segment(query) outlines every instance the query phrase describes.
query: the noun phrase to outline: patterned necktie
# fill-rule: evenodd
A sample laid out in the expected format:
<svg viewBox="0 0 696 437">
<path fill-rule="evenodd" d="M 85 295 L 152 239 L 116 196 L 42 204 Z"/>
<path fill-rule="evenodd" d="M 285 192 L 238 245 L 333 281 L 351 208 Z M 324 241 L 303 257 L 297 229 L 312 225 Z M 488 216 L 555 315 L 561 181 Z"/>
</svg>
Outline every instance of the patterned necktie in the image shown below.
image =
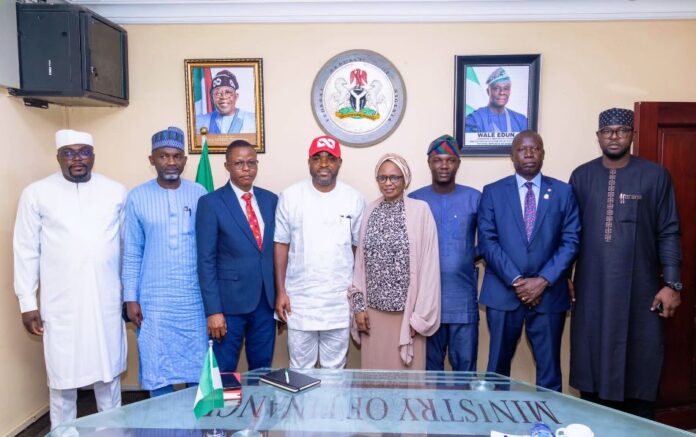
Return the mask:
<svg viewBox="0 0 696 437">
<path fill-rule="evenodd" d="M 241 197 L 245 200 L 246 206 L 246 215 L 253 235 L 255 239 L 260 250 L 262 249 L 262 238 L 259 224 L 258 220 L 251 203 L 252 193 L 244 193 Z"/>
<path fill-rule="evenodd" d="M 530 182 L 526 182 L 525 185 L 527 187 L 527 191 L 525 196 L 524 209 L 524 220 L 527 239 L 529 241 L 534 227 L 536 216 L 536 204 L 534 192 L 532 188 L 534 183 Z"/>
</svg>

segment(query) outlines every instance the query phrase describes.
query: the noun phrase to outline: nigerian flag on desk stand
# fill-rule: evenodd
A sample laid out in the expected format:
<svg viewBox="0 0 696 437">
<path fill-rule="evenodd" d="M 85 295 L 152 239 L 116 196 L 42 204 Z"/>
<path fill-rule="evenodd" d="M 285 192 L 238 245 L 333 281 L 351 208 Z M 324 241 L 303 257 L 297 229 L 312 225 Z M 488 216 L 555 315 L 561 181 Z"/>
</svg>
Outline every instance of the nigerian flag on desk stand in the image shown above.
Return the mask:
<svg viewBox="0 0 696 437">
<path fill-rule="evenodd" d="M 218 366 L 212 347 L 212 340 L 210 340 L 208 349 L 201 374 L 193 409 L 197 419 L 209 413 L 214 409 L 223 408 L 224 404 L 223 389 L 220 372 Z"/>
<path fill-rule="evenodd" d="M 209 193 L 214 191 L 214 186 L 211 167 L 209 158 L 208 153 L 208 148 L 206 134 L 202 134 L 202 149 L 196 175 L 195 181 L 203 186 Z"/>
</svg>

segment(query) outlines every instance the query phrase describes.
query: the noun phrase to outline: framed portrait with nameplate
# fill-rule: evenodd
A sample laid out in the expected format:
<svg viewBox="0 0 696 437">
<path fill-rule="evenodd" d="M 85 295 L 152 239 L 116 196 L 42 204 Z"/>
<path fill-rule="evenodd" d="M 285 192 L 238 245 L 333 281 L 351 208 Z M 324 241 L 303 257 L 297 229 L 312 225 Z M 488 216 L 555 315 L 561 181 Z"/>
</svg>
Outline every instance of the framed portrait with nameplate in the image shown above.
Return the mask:
<svg viewBox="0 0 696 437">
<path fill-rule="evenodd" d="M 189 153 L 202 153 L 202 128 L 206 135 L 209 153 L 225 153 L 226 147 L 234 140 L 242 139 L 255 146 L 258 153 L 265 153 L 262 59 L 258 58 L 246 59 L 193 59 L 185 60 L 187 106 L 187 131 L 189 142 Z"/>
<path fill-rule="evenodd" d="M 541 54 L 525 55 L 455 56 L 455 135 L 462 148 L 462 155 L 479 156 L 509 156 L 514 135 L 526 129 L 537 130 Z"/>
</svg>

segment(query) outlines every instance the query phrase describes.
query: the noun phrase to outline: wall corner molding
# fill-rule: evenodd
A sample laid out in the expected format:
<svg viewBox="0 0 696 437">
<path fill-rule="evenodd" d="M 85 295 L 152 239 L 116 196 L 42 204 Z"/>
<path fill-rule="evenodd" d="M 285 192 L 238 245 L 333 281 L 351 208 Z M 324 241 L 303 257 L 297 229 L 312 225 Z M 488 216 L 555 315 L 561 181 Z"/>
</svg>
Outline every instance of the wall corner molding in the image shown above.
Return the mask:
<svg viewBox="0 0 696 437">
<path fill-rule="evenodd" d="M 560 21 L 669 20 L 696 19 L 696 0 L 565 0 L 561 1 L 531 0 L 355 0 L 170 0 L 70 0 L 74 4 L 84 6 L 119 24 L 164 24 L 265 23 L 356 23 L 385 22 L 389 23 L 458 22 L 515 22 Z"/>
</svg>

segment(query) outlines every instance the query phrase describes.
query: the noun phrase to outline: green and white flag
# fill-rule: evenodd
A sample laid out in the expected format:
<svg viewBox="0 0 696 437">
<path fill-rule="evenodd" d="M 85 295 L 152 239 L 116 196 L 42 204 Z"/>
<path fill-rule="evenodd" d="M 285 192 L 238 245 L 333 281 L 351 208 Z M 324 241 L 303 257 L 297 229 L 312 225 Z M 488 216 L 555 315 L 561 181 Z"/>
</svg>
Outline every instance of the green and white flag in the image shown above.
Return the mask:
<svg viewBox="0 0 696 437">
<path fill-rule="evenodd" d="M 195 181 L 203 186 L 209 193 L 214 191 L 214 185 L 210 161 L 209 159 L 208 150 L 207 139 L 206 135 L 202 135 L 202 149 L 196 175 Z"/>
<path fill-rule="evenodd" d="M 212 347 L 212 340 L 210 340 L 208 349 L 201 374 L 193 409 L 196 417 L 198 419 L 215 409 L 224 407 L 223 389 L 220 372 L 217 363 Z"/>
<path fill-rule="evenodd" d="M 477 74 L 473 67 L 467 66 L 466 71 L 466 117 L 477 109 L 488 105 L 487 86 L 479 81 Z"/>
<path fill-rule="evenodd" d="M 208 91 L 211 87 L 212 77 L 211 69 L 207 67 L 201 67 L 199 68 L 193 68 L 192 77 L 192 85 L 194 97 L 194 107 L 196 115 L 201 115 L 209 113 L 212 111 L 212 103 L 209 98 Z"/>
</svg>

